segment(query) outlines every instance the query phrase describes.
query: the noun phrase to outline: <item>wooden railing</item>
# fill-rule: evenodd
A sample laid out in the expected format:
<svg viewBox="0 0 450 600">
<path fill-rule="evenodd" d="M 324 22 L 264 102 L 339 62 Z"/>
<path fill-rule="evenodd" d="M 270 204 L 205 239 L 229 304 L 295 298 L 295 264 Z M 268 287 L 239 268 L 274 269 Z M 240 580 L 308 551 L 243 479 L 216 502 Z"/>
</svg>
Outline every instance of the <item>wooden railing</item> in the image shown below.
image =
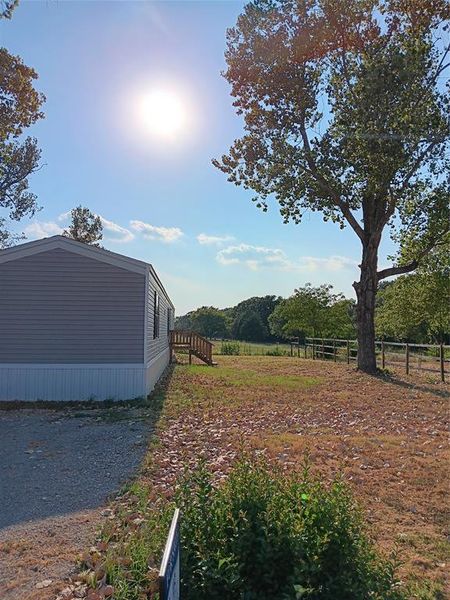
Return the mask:
<svg viewBox="0 0 450 600">
<path fill-rule="evenodd" d="M 450 362 L 446 355 L 450 350 L 450 346 L 441 344 L 436 345 L 393 342 L 383 341 L 376 341 L 375 345 L 377 362 L 382 369 L 391 364 L 395 366 L 404 366 L 407 375 L 412 368 L 431 373 L 439 373 L 442 381 L 444 382 L 449 372 L 447 368 Z M 333 361 L 345 360 L 349 363 L 357 360 L 358 344 L 356 340 L 349 340 L 329 338 L 305 338 L 304 354 L 305 358 L 335 360 Z"/>
<path fill-rule="evenodd" d="M 178 330 L 174 330 L 170 332 L 170 344 L 172 349 L 180 348 L 189 350 L 189 362 L 191 362 L 192 353 L 193 354 L 211 366 L 213 363 L 212 353 L 213 349 L 213 344 L 208 340 L 197 333 L 192 331 Z"/>
</svg>

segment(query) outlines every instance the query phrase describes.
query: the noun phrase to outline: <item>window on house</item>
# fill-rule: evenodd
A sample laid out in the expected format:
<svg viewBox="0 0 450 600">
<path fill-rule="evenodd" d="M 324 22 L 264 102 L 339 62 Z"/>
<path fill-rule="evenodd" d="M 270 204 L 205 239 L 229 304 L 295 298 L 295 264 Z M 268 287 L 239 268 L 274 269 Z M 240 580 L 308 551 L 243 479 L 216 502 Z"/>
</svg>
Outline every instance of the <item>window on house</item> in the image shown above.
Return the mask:
<svg viewBox="0 0 450 600">
<path fill-rule="evenodd" d="M 171 309 L 169 308 L 167 308 L 167 335 L 170 335 L 171 327 Z"/>
<path fill-rule="evenodd" d="M 156 291 L 154 293 L 154 322 L 153 335 L 154 339 L 158 337 L 159 337 L 160 319 L 160 306 L 159 297 Z"/>
</svg>

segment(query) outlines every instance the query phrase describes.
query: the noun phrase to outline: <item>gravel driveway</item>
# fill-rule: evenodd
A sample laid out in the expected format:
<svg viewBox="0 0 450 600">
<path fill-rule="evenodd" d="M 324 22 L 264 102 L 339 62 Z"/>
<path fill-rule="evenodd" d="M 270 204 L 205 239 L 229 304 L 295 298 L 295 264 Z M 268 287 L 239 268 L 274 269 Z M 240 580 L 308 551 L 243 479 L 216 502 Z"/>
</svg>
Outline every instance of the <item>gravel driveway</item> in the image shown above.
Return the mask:
<svg viewBox="0 0 450 600">
<path fill-rule="evenodd" d="M 30 592 L 41 579 L 61 577 L 75 553 L 83 548 L 97 521 L 108 496 L 117 491 L 138 467 L 144 455 L 148 436 L 151 431 L 151 423 L 141 411 L 117 408 L 112 411 L 101 410 L 64 411 L 28 409 L 13 411 L 0 411 L 0 597 L 4 600 L 36 597 Z M 64 566 L 59 546 L 63 546 L 68 559 L 68 564 Z M 44 598 L 44 590 L 40 589 L 37 597 Z M 55 544 L 53 561 L 51 548 Z M 41 561 L 43 550 L 46 558 Z"/>
</svg>

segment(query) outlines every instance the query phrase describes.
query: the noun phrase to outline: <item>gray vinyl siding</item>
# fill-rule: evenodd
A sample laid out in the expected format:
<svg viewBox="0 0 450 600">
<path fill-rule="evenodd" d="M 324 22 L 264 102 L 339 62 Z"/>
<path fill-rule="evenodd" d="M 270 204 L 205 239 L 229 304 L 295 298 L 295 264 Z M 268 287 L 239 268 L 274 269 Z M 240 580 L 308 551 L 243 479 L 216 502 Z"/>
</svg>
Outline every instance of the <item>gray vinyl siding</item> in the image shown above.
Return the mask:
<svg viewBox="0 0 450 600">
<path fill-rule="evenodd" d="M 144 363 L 145 276 L 110 264 L 58 248 L 46 251 L 0 264 L 0 363 L 79 364 Z"/>
<path fill-rule="evenodd" d="M 162 352 L 169 347 L 169 337 L 167 325 L 167 310 L 171 308 L 171 329 L 173 326 L 173 310 L 167 299 L 165 294 L 159 284 L 149 271 L 148 282 L 147 323 L 147 363 L 153 360 Z M 160 305 L 160 318 L 159 337 L 154 338 L 154 291 L 158 292 Z"/>
</svg>

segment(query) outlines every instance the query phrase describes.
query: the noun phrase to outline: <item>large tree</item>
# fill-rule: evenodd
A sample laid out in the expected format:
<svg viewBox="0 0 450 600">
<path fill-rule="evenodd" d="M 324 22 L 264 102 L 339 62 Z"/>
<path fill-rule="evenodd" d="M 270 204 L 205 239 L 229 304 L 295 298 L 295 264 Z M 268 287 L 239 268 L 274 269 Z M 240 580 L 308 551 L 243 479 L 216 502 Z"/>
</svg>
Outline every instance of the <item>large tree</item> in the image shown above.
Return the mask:
<svg viewBox="0 0 450 600">
<path fill-rule="evenodd" d="M 268 319 L 277 305 L 281 300 L 281 298 L 273 295 L 267 295 L 262 297 L 252 297 L 239 303 L 229 311 L 233 319 L 231 330 L 232 337 L 238 339 L 253 341 L 266 341 L 271 338 L 269 331 Z M 249 330 L 249 314 L 255 314 L 259 316 L 250 320 L 255 326 L 255 330 L 252 334 L 252 338 L 242 337 L 245 334 L 241 331 L 243 322 L 246 323 L 244 330 L 247 337 Z"/>
<path fill-rule="evenodd" d="M 25 65 L 19 57 L 11 55 L 6 49 L 0 47 L 0 209 L 4 209 L 6 215 L 0 218 L 0 247 L 11 245 L 18 238 L 9 231 L 8 220 L 18 221 L 25 216 L 32 216 L 38 208 L 36 196 L 28 190 L 28 176 L 39 168 L 40 153 L 36 139 L 29 137 L 23 139 L 23 131 L 44 116 L 40 108 L 45 100 L 44 95 L 35 90 L 33 84 L 38 75 L 33 69 Z M 6 12 L 8 5 L 11 11 L 15 3 L 3 3 Z M 9 16 L 4 12 L 2 16 Z"/>
<path fill-rule="evenodd" d="M 268 328 L 264 323 L 259 313 L 255 310 L 248 310 L 245 312 L 241 312 L 234 320 L 231 331 L 232 337 L 238 340 L 260 342 L 267 340 L 269 333 Z"/>
<path fill-rule="evenodd" d="M 100 217 L 91 211 L 86 207 L 79 206 L 71 210 L 71 222 L 68 229 L 63 231 L 63 235 L 78 241 L 95 246 L 99 246 L 99 243 L 103 237 L 103 225 Z"/>
<path fill-rule="evenodd" d="M 203 306 L 190 314 L 192 330 L 203 336 L 211 338 L 217 338 L 226 337 L 227 333 L 227 320 L 223 312 L 216 308 Z"/>
<path fill-rule="evenodd" d="M 448 30 L 449 4 L 444 0 L 256 0 L 246 6 L 235 27 L 228 30 L 226 60 L 228 67 L 224 75 L 231 85 L 235 109 L 243 116 L 245 133 L 215 165 L 227 174 L 230 181 L 256 192 L 256 204 L 266 211 L 270 195 L 278 201 L 284 221 L 300 222 L 305 211 L 318 211 L 341 227 L 349 224 L 360 241 L 362 249 L 359 280 L 354 283 L 357 300 L 358 341 L 358 367 L 367 372 L 376 372 L 374 315 L 376 290 L 379 282 L 388 277 L 412 271 L 448 230 L 449 158 L 444 155 L 449 142 L 449 96 L 444 77 L 449 64 L 449 47 L 442 39 Z M 393 267 L 378 270 L 378 252 L 383 233 L 390 225 L 400 246 L 409 246 L 409 253 L 400 251 Z"/>
</svg>

